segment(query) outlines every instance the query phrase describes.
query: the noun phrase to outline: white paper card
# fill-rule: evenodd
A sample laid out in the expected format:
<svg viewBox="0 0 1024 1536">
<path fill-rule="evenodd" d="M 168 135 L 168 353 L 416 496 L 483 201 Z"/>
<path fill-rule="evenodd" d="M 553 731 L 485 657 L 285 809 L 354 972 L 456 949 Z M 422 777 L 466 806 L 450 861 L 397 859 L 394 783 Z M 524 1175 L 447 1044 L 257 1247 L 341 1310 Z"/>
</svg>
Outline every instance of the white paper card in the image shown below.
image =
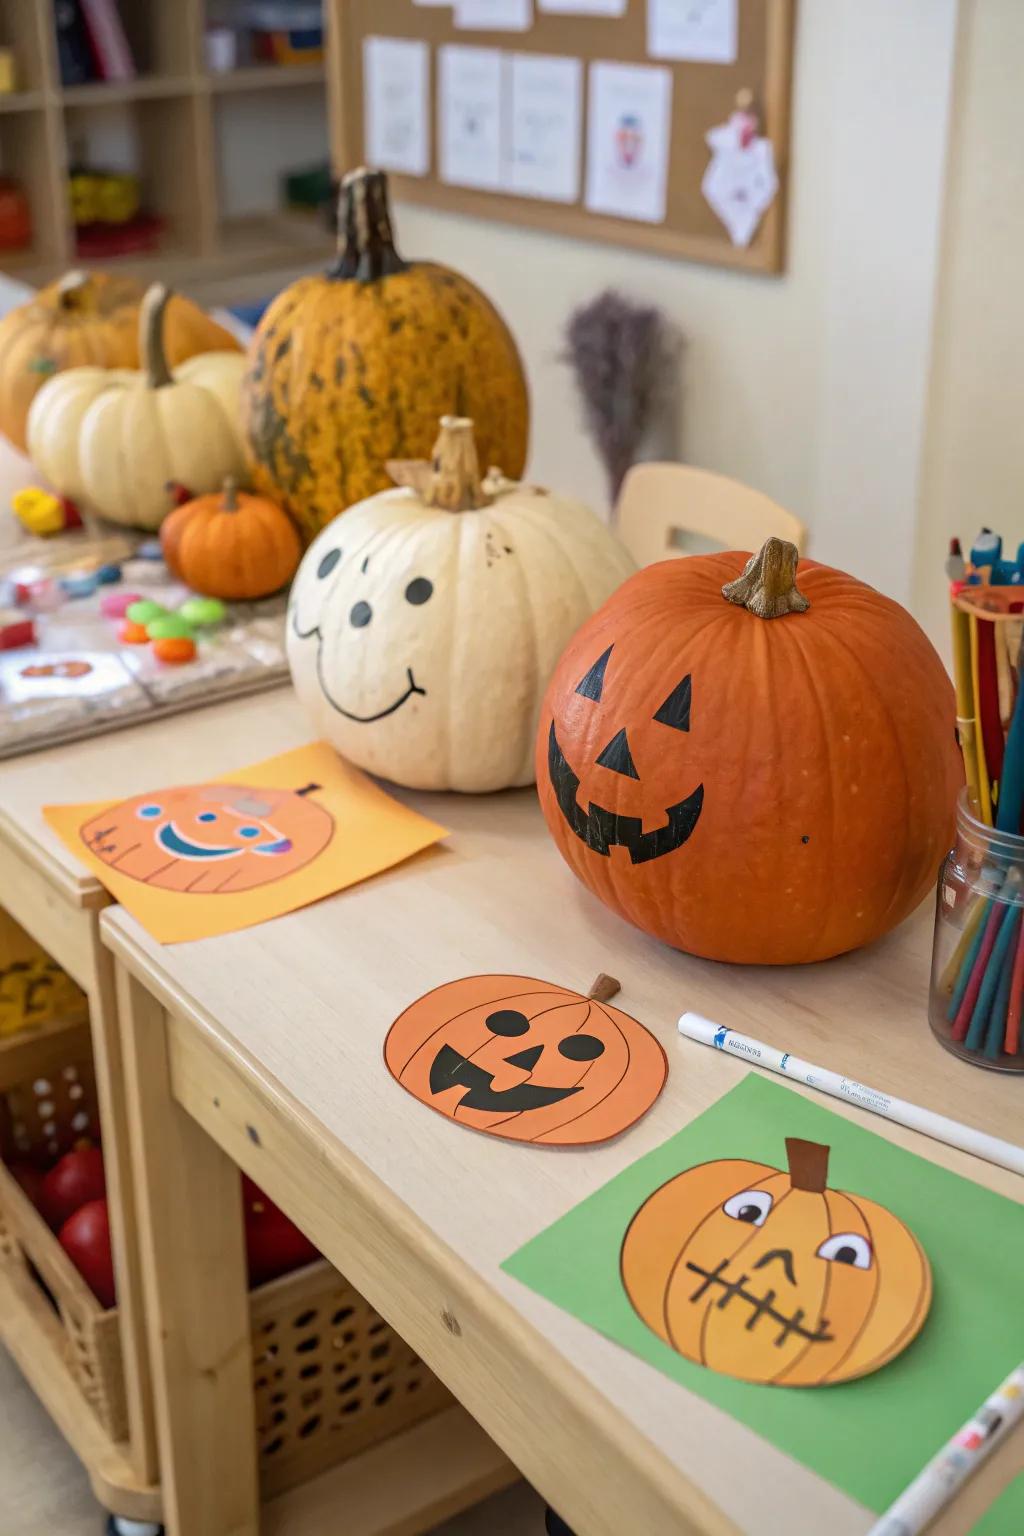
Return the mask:
<svg viewBox="0 0 1024 1536">
<path fill-rule="evenodd" d="M 582 120 L 582 65 L 580 59 L 532 54 L 514 54 L 508 62 L 510 71 L 511 125 L 508 177 L 508 190 L 522 195 L 569 203 L 575 202 L 579 194 Z"/>
<path fill-rule="evenodd" d="M 456 27 L 468 29 L 496 31 L 527 31 L 531 28 L 533 20 L 532 8 L 533 0 L 455 0 L 454 21 Z"/>
<path fill-rule="evenodd" d="M 439 130 L 440 174 L 442 181 L 455 185 L 496 190 L 501 188 L 503 177 L 502 131 L 503 111 L 503 79 L 502 56 L 499 50 L 448 44 L 439 50 Z"/>
<path fill-rule="evenodd" d="M 548 13 L 559 14 L 622 17 L 626 12 L 628 0 L 537 0 L 539 11 Z"/>
<path fill-rule="evenodd" d="M 735 62 L 737 57 L 738 0 L 648 0 L 648 53 L 656 58 L 727 64 Z"/>
<path fill-rule="evenodd" d="M 429 90 L 429 47 L 424 41 L 368 36 L 364 43 L 364 137 L 368 163 L 377 167 L 414 176 L 426 176 L 430 165 Z"/>
<path fill-rule="evenodd" d="M 770 139 L 756 135 L 752 119 L 747 113 L 735 112 L 726 124 L 717 126 L 707 133 L 706 140 L 713 154 L 702 180 L 702 191 L 706 200 L 728 231 L 733 244 L 740 247 L 748 246 L 766 210 L 774 199 L 779 185 L 774 163 L 773 145 Z"/>
<path fill-rule="evenodd" d="M 672 71 L 660 66 L 626 65 L 601 61 L 590 65 L 586 205 L 591 211 L 655 223 L 665 221 L 672 101 Z"/>
</svg>

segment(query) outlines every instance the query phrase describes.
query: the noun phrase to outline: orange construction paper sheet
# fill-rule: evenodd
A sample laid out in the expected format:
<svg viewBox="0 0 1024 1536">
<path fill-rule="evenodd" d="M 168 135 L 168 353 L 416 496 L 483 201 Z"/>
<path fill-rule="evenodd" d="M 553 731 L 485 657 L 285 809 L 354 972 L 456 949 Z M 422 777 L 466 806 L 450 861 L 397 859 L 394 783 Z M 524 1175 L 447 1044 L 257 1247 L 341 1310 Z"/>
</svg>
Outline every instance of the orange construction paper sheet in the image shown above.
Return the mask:
<svg viewBox="0 0 1024 1536">
<path fill-rule="evenodd" d="M 43 807 L 45 820 L 118 901 L 161 943 L 200 939 L 234 931 L 289 913 L 397 864 L 446 836 L 446 829 L 402 804 L 320 742 L 254 764 L 217 781 L 153 790 L 127 799 Z"/>
</svg>

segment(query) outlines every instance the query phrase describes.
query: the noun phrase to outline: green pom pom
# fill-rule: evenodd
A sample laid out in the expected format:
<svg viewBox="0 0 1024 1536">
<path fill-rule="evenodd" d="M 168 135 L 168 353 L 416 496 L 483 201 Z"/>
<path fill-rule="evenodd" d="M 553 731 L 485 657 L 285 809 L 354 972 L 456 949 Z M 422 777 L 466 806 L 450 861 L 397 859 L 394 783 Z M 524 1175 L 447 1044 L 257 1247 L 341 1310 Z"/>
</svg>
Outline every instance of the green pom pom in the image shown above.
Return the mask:
<svg viewBox="0 0 1024 1536">
<path fill-rule="evenodd" d="M 167 614 L 168 610 L 160 604 L 150 599 L 141 599 L 130 604 L 126 612 L 126 616 L 130 621 L 144 626 Z"/>
<path fill-rule="evenodd" d="M 145 626 L 149 640 L 174 639 L 180 638 L 193 639 L 193 627 L 178 614 L 163 613 Z"/>
<path fill-rule="evenodd" d="M 193 596 L 182 603 L 177 611 L 178 615 L 192 625 L 199 627 L 208 627 L 221 623 L 226 615 L 225 605 L 218 599 L 198 596 Z"/>
</svg>

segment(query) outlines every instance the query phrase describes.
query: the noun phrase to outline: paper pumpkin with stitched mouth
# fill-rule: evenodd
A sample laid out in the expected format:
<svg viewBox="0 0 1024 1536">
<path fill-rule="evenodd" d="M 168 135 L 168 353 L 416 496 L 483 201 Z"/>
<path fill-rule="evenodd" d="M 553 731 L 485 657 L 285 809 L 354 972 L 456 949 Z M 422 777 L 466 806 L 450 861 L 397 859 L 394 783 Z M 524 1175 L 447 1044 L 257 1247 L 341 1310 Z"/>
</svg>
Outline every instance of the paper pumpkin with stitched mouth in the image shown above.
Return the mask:
<svg viewBox="0 0 1024 1536">
<path fill-rule="evenodd" d="M 950 678 L 926 636 L 906 610 L 852 577 L 809 561 L 798 565 L 795 546 L 771 538 L 755 558 L 733 553 L 674 559 L 646 568 L 626 582 L 576 634 L 555 670 L 541 713 L 536 762 L 539 797 L 552 839 L 576 876 L 613 910 L 660 939 L 699 956 L 737 963 L 789 965 L 828 958 L 876 940 L 905 918 L 934 886 L 936 868 L 949 846 L 963 767 L 955 737 L 955 702 Z"/>
<path fill-rule="evenodd" d="M 210 895 L 243 893 L 290 875 L 312 861 L 330 842 L 334 828 L 333 816 L 312 798 L 319 786 L 312 784 L 295 791 L 242 785 L 218 784 L 180 787 L 128 799 L 99 813 L 81 827 L 81 838 L 92 854 L 119 873 L 162 890 Z"/>
<path fill-rule="evenodd" d="M 787 1138 L 788 1172 L 747 1160 L 727 1159 L 706 1163 L 679 1174 L 655 1191 L 634 1216 L 621 1247 L 621 1278 L 631 1304 L 646 1324 L 678 1353 L 700 1365 L 746 1381 L 787 1386 L 814 1386 L 846 1381 L 876 1371 L 900 1354 L 918 1334 L 928 1314 L 932 1292 L 930 1263 L 913 1234 L 897 1217 L 873 1201 L 827 1187 L 829 1147 Z"/>
<path fill-rule="evenodd" d="M 587 996 L 560 986 L 520 976 L 488 975 L 467 978 L 441 986 L 411 1005 L 393 1024 L 385 1042 L 385 1062 L 392 1075 L 416 1099 L 455 1122 L 506 1140 L 547 1145 L 579 1145 L 605 1141 L 623 1132 L 647 1111 L 660 1093 L 668 1071 L 661 1044 L 640 1023 L 607 1003 L 619 984 L 601 975 Z"/>
<path fill-rule="evenodd" d="M 633 569 L 631 558 L 605 526 L 583 506 L 537 488 L 506 481 L 493 471 L 481 481 L 470 420 L 444 417 L 433 460 L 388 465 L 399 486 L 362 502 L 328 525 L 307 551 L 292 588 L 287 643 L 293 682 L 318 734 L 354 764 L 411 788 L 481 792 L 530 783 L 533 778 L 533 739 L 544 688 L 562 649 L 575 630 Z"/>
</svg>

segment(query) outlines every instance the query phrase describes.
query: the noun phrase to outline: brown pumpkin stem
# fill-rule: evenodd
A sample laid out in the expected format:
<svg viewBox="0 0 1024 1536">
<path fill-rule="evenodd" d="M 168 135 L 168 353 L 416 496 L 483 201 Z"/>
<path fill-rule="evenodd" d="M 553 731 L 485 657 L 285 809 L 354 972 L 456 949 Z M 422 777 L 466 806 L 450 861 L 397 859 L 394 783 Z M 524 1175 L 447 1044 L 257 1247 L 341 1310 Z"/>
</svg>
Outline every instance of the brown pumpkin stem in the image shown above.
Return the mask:
<svg viewBox="0 0 1024 1536">
<path fill-rule="evenodd" d="M 172 296 L 172 290 L 162 283 L 154 283 L 146 292 L 142 300 L 140 314 L 140 350 L 143 370 L 148 388 L 155 389 L 171 384 L 173 379 L 166 357 L 163 333 L 164 314 L 168 303 Z"/>
<path fill-rule="evenodd" d="M 621 985 L 618 980 L 602 972 L 595 979 L 587 994 L 588 998 L 599 1003 L 607 1002 L 621 991 Z"/>
<path fill-rule="evenodd" d="M 65 274 L 57 284 L 57 305 L 64 312 L 81 311 L 88 307 L 93 285 L 88 275 L 80 270 L 72 270 Z"/>
<path fill-rule="evenodd" d="M 751 557 L 740 577 L 722 587 L 722 595 L 762 619 L 769 619 L 790 613 L 806 611 L 811 605 L 796 586 L 798 551 L 792 543 L 773 536 L 766 540 L 759 553 Z"/>
<path fill-rule="evenodd" d="M 431 460 L 389 460 L 386 464 L 387 472 L 397 485 L 412 488 L 427 505 L 455 512 L 475 510 L 491 504 L 495 497 L 484 489 L 480 474 L 472 420 L 466 417 L 446 416 L 441 418 L 439 435 L 434 446 Z"/>
<path fill-rule="evenodd" d="M 223 479 L 223 493 L 222 510 L 229 512 L 236 512 L 239 508 L 237 479 L 230 475 Z"/>
<path fill-rule="evenodd" d="M 827 1175 L 830 1150 L 828 1146 L 794 1138 L 785 1138 L 789 1172 L 792 1188 L 815 1193 L 823 1193 L 827 1186 Z"/>
<path fill-rule="evenodd" d="M 338 224 L 339 237 L 338 258 L 327 274 L 331 278 L 366 283 L 407 270 L 409 264 L 402 259 L 396 249 L 390 212 L 387 175 L 382 171 L 362 167 L 347 174 L 342 181 L 339 199 Z"/>
<path fill-rule="evenodd" d="M 319 783 L 311 782 L 295 791 L 296 795 L 302 796 L 319 791 L 323 788 Z"/>
</svg>

